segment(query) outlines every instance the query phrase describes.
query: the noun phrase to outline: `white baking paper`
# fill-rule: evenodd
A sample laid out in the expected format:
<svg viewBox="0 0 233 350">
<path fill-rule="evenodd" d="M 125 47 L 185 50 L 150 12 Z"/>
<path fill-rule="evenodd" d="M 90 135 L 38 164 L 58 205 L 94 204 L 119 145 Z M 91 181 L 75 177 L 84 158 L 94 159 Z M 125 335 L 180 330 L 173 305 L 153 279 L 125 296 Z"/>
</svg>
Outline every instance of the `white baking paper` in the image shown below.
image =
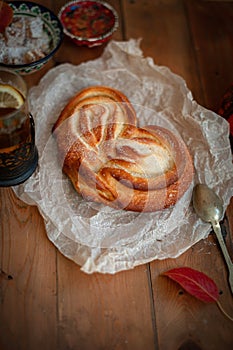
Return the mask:
<svg viewBox="0 0 233 350">
<path fill-rule="evenodd" d="M 149 262 L 155 259 L 176 258 L 198 241 L 207 237 L 211 229 L 210 225 L 201 221 L 194 213 L 191 200 L 193 185 L 199 182 L 204 183 L 213 188 L 222 197 L 225 210 L 233 193 L 233 173 L 232 158 L 229 140 L 229 127 L 227 122 L 215 113 L 200 106 L 193 99 L 192 94 L 181 77 L 172 73 L 168 68 L 156 65 L 151 58 L 144 58 L 140 46 L 140 41 L 132 40 L 125 42 L 111 41 L 100 58 L 78 65 L 64 64 L 52 69 L 43 77 L 38 86 L 32 88 L 29 94 L 30 104 L 36 127 L 36 141 L 39 153 L 39 165 L 37 171 L 24 183 L 14 188 L 16 195 L 28 204 L 37 205 L 44 219 L 48 237 L 63 254 L 78 264 L 85 273 L 101 272 L 111 274 Z M 82 89 L 94 85 L 104 85 L 118 89 L 126 95 L 136 110 L 140 126 L 151 124 L 159 125 L 169 128 L 182 137 L 188 147 L 193 159 L 195 170 L 194 182 L 189 190 L 173 208 L 153 213 L 137 213 L 121 210 L 116 210 L 100 204 L 89 202 L 81 198 L 73 188 L 69 180 L 62 172 L 58 160 L 56 142 L 51 134 L 51 130 L 61 111 L 72 96 Z"/>
</svg>

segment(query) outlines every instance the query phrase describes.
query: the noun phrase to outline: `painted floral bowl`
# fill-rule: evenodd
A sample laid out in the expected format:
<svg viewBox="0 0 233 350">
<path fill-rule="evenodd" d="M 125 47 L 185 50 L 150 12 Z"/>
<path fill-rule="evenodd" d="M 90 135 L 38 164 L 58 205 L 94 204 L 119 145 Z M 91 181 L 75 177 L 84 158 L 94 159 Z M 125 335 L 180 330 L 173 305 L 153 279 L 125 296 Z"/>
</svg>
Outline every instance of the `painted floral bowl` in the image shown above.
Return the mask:
<svg viewBox="0 0 233 350">
<path fill-rule="evenodd" d="M 79 0 L 81 1 L 72 1 L 64 5 L 59 12 L 58 16 L 63 26 L 64 32 L 73 42 L 79 46 L 86 46 L 91 47 L 100 45 L 110 40 L 113 34 L 118 29 L 118 15 L 114 8 L 109 4 L 103 1 Z"/>
<path fill-rule="evenodd" d="M 57 16 L 47 8 L 39 4 L 27 1 L 12 1 L 8 3 L 13 11 L 13 20 L 10 25 L 5 28 L 5 32 L 0 34 L 0 44 L 1 48 L 0 57 L 0 66 L 12 69 L 20 74 L 24 75 L 32 73 L 41 69 L 53 56 L 60 46 L 63 38 L 63 28 Z"/>
</svg>

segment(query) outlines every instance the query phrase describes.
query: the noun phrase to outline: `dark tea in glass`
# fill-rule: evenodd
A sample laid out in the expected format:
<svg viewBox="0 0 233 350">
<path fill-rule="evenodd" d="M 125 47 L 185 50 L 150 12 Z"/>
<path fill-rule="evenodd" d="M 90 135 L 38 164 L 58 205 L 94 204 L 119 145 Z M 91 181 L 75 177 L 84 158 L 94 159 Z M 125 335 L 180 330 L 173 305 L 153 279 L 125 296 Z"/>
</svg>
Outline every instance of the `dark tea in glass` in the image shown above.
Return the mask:
<svg viewBox="0 0 233 350">
<path fill-rule="evenodd" d="M 26 84 L 21 76 L 14 72 L 4 68 L 0 68 L 0 186 L 12 186 L 20 184 L 30 177 L 37 167 L 38 159 L 38 155 L 35 143 L 35 130 L 33 118 L 28 110 L 27 95 L 27 89 Z"/>
</svg>

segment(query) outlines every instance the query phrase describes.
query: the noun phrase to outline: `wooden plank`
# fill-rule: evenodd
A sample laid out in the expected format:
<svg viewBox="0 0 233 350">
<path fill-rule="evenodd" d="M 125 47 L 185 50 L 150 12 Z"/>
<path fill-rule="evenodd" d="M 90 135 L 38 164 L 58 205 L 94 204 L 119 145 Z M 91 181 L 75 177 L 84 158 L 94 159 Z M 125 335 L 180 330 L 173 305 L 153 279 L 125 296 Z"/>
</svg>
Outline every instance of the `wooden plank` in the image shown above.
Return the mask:
<svg viewBox="0 0 233 350">
<path fill-rule="evenodd" d="M 228 2 L 221 2 L 186 1 L 187 13 L 191 23 L 190 27 L 192 32 L 193 41 L 195 44 L 197 60 L 199 68 L 201 80 L 205 97 L 205 104 L 207 108 L 217 111 L 223 94 L 227 88 L 233 81 L 233 28 L 232 24 L 233 16 L 233 5 Z M 233 221 L 232 200 L 226 214 L 230 231 L 227 226 L 224 231 L 228 232 L 227 239 L 228 250 L 232 251 L 233 241 L 232 231 L 233 225 Z"/>
<path fill-rule="evenodd" d="M 233 81 L 233 69 L 232 65 L 233 55 L 233 24 L 233 6 L 231 2 L 192 1 L 186 1 L 186 7 L 193 37 L 195 52 L 200 72 L 200 77 L 203 88 L 203 90 L 205 101 L 204 105 L 211 110 L 217 111 L 219 107 L 220 101 L 225 91 Z"/>
<path fill-rule="evenodd" d="M 58 286 L 59 308 L 59 350 L 67 348 L 74 350 L 79 349 L 85 350 L 94 349 L 130 349 L 140 350 L 144 348 L 149 349 L 157 348 L 154 344 L 153 327 L 152 323 L 150 295 L 150 287 L 148 283 L 147 269 L 145 265 L 126 272 L 121 272 L 115 275 L 109 275 L 97 274 L 87 275 L 80 271 L 79 267 L 72 263 L 62 256 L 58 257 Z"/>
<path fill-rule="evenodd" d="M 37 350 L 46 349 L 50 350 L 56 348 L 56 251 L 54 247 L 47 239 L 44 228 L 44 224 L 35 207 L 29 206 L 17 199 L 11 189 L 0 189 L 1 202 L 0 205 L 0 244 L 1 248 L 0 253 L 1 270 L 0 281 L 0 343 L 1 349 L 7 350 L 22 349 L 30 349 Z"/>
<path fill-rule="evenodd" d="M 191 297 L 172 281 L 160 275 L 163 272 L 174 267 L 189 266 L 199 270 L 207 274 L 214 279 L 219 287 L 220 293 L 220 300 L 224 308 L 233 316 L 233 306 L 232 299 L 227 280 L 227 271 L 215 238 L 216 237 L 212 236 L 210 238 L 197 244 L 176 260 L 169 259 L 161 262 L 154 262 L 150 264 L 154 295 L 159 344 L 161 349 L 173 349 L 177 348 L 182 349 L 192 348 L 199 349 L 231 349 L 233 343 L 232 322 L 227 319 L 219 310 L 216 304 L 205 304 Z M 200 63 L 200 74 L 194 66 L 192 73 L 201 78 L 199 83 L 195 82 L 198 91 L 205 91 L 205 97 L 198 100 L 205 102 L 209 107 L 213 105 L 214 99 L 212 92 L 213 77 L 208 74 L 210 53 L 213 49 L 210 44 L 214 41 L 209 39 L 208 45 L 202 47 L 197 52 L 198 58 L 196 63 Z M 200 47 L 199 43 L 205 36 L 205 17 L 201 17 L 200 13 L 196 9 L 200 5 L 200 1 L 187 1 L 187 12 L 191 30 L 190 37 L 195 43 L 195 47 Z M 215 57 L 213 64 L 218 64 L 220 57 Z M 188 55 L 182 56 L 184 59 L 191 60 Z M 190 61 L 195 63 L 195 57 Z M 223 62 L 228 62 L 225 56 Z M 215 9 L 215 16 L 219 12 Z M 214 40 L 215 32 L 212 33 Z M 210 27 L 213 28 L 213 21 Z M 191 64 L 187 62 L 185 66 Z M 200 88 L 203 83 L 203 89 Z M 215 22 L 218 23 L 217 17 Z"/>
<path fill-rule="evenodd" d="M 125 39 L 133 38 L 137 39 L 142 37 L 141 46 L 145 57 L 153 57 L 155 64 L 166 66 L 174 72 L 184 78 L 195 99 L 201 104 L 204 102 L 200 87 L 198 73 L 196 70 L 196 64 L 189 29 L 189 23 L 187 22 L 186 15 L 184 11 L 183 2 L 179 0 L 156 0 L 152 1 L 122 1 L 124 16 L 126 17 L 125 34 Z"/>
<path fill-rule="evenodd" d="M 1 271 L 0 278 L 0 348 L 6 350 L 43 349 L 47 350 L 56 349 L 57 331 L 56 284 L 56 250 L 47 238 L 44 227 L 44 223 L 36 207 L 29 206 L 17 199 L 13 191 L 9 188 L 0 188 L 0 195 L 1 200 L 0 205 L 0 267 Z M 29 88 L 38 83 L 42 76 L 55 64 L 52 59 L 41 71 L 25 77 L 24 78 Z M 50 1 L 42 1 L 40 3 L 51 8 Z"/>
<path fill-rule="evenodd" d="M 65 348 L 78 349 L 140 349 L 144 347 L 148 349 L 154 348 L 154 331 L 153 318 L 151 312 L 151 290 L 148 281 L 148 277 L 147 270 L 145 266 L 137 268 L 131 271 L 119 273 L 113 276 L 109 275 L 94 274 L 89 276 L 80 271 L 79 267 L 65 258 L 60 254 L 58 254 L 58 277 L 59 349 L 62 350 Z M 89 49 L 77 47 L 66 39 L 64 40 L 65 56 L 62 49 L 57 57 L 58 62 L 68 61 L 75 64 L 95 58 L 101 55 L 103 47 Z M 118 31 L 114 35 L 114 39 L 118 40 L 122 38 L 122 21 L 124 21 L 121 12 L 121 7 L 119 1 L 109 1 L 119 13 L 120 25 Z"/>
</svg>

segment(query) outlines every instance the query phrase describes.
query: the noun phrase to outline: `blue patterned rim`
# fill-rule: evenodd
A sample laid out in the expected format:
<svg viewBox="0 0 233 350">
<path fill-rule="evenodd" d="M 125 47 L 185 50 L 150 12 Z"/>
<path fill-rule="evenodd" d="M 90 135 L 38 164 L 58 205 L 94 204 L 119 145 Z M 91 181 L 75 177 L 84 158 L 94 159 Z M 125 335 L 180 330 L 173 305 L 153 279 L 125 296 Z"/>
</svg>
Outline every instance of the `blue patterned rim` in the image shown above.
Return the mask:
<svg viewBox="0 0 233 350">
<path fill-rule="evenodd" d="M 39 4 L 34 3 L 29 1 L 12 1 L 8 3 L 12 8 L 15 16 L 37 17 L 39 16 L 43 21 L 44 25 L 44 29 L 48 35 L 51 41 L 51 46 L 52 48 L 50 53 L 41 59 L 30 63 L 24 64 L 5 64 L 0 62 L 0 66 L 10 68 L 20 72 L 29 73 L 35 70 L 39 70 L 54 54 L 60 46 L 63 38 L 63 28 L 60 21 L 56 15 L 47 8 Z"/>
</svg>

